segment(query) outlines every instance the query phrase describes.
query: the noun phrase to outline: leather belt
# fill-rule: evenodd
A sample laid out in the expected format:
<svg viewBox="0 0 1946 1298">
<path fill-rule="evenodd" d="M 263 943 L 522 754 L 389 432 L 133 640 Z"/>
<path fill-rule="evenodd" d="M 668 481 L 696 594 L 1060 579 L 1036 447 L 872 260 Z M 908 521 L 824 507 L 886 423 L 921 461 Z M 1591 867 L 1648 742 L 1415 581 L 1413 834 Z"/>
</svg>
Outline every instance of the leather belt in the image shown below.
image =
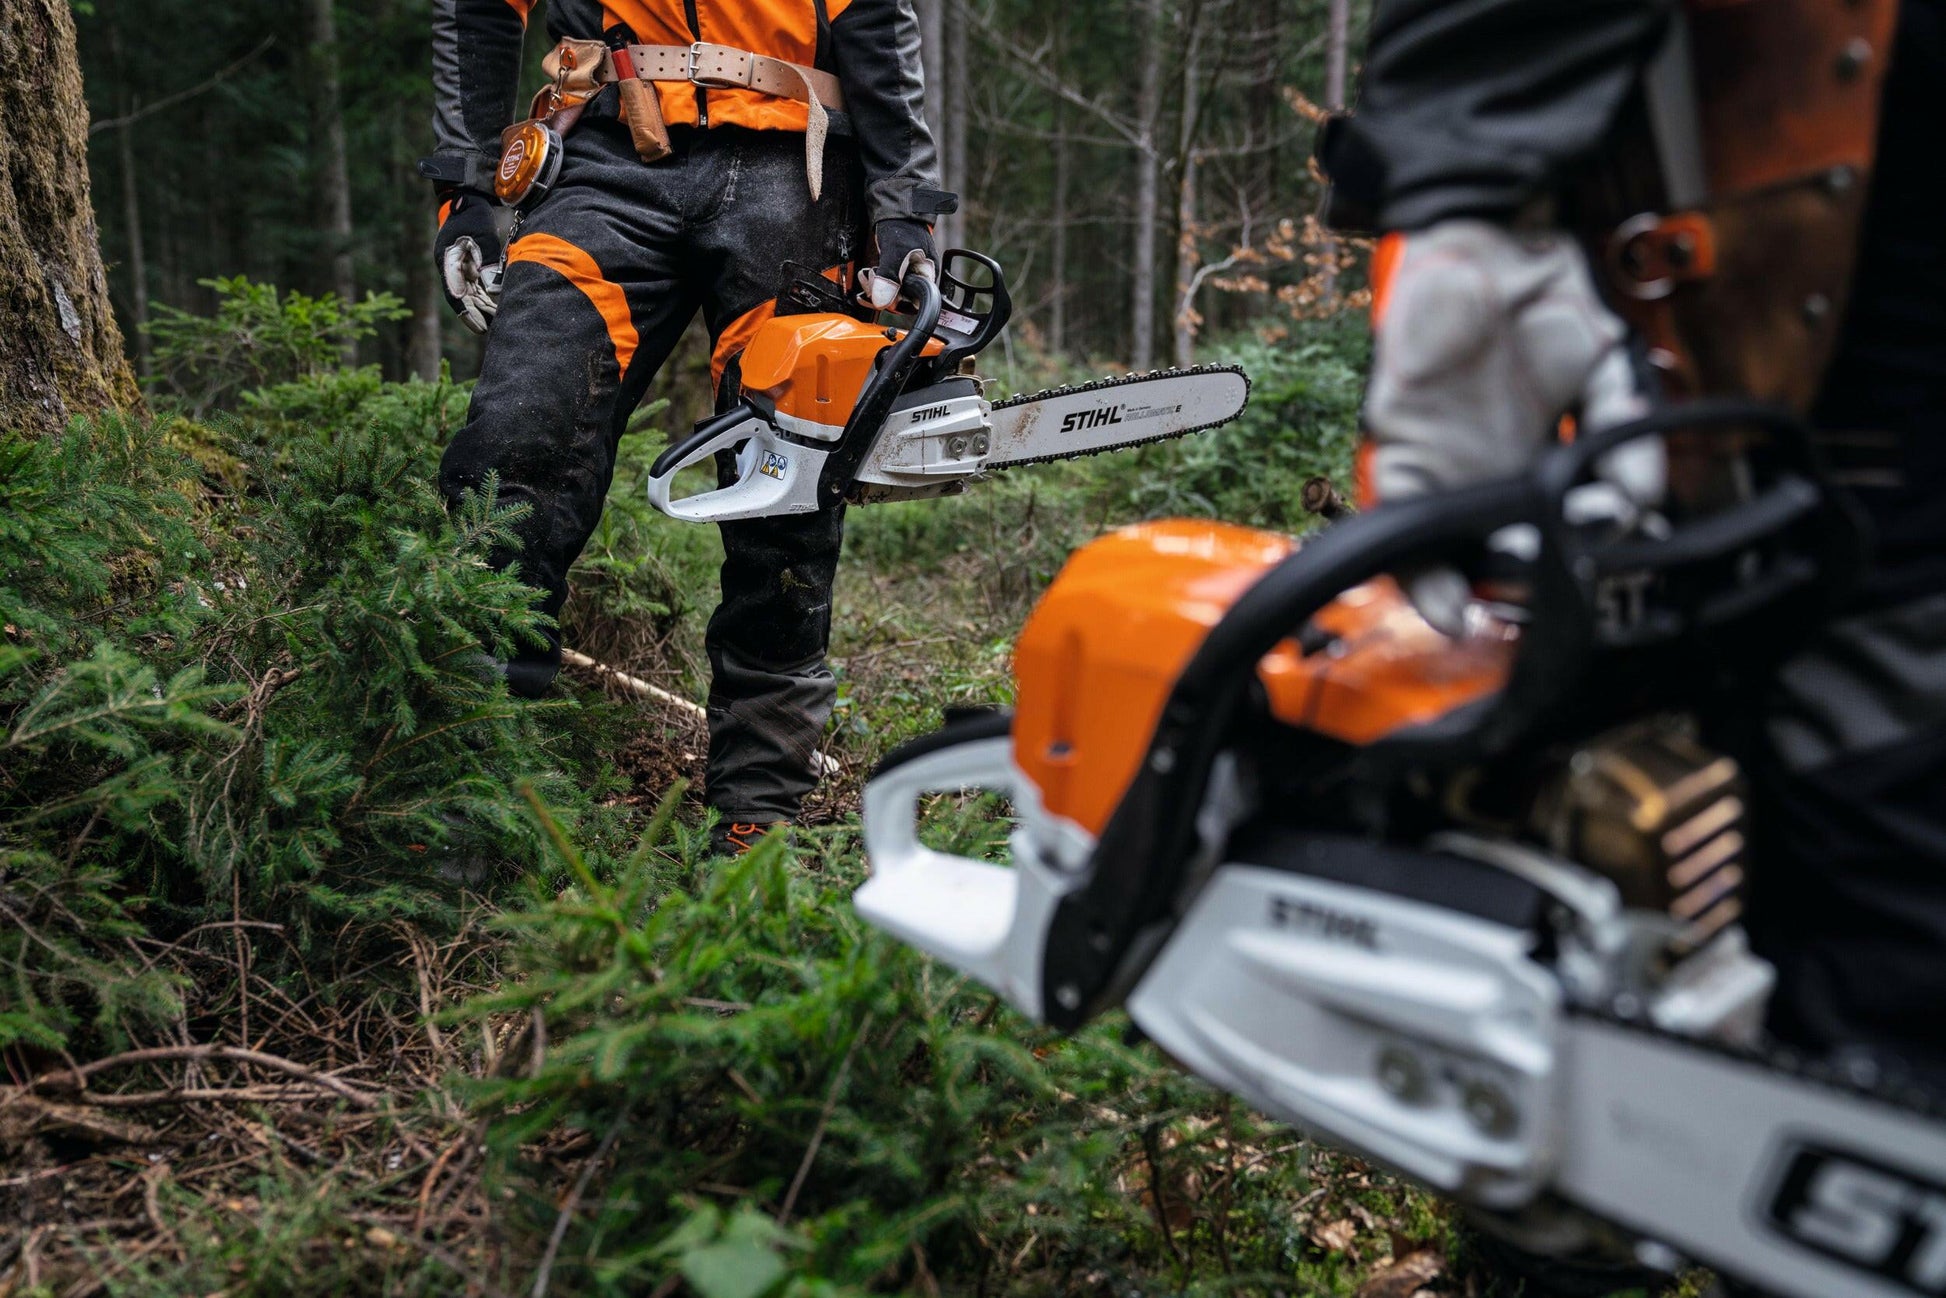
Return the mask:
<svg viewBox="0 0 1946 1298">
<path fill-rule="evenodd" d="M 845 105 L 840 81 L 835 75 L 811 67 L 718 44 L 700 42 L 687 46 L 629 44 L 625 50 L 627 61 L 615 60 L 617 74 L 652 82 L 688 82 L 710 89 L 745 89 L 764 94 L 819 105 L 828 110 L 842 111 Z"/>
<path fill-rule="evenodd" d="M 812 199 L 816 202 L 821 193 L 823 152 L 829 128 L 827 110 L 842 111 L 845 103 L 838 77 L 814 68 L 728 46 L 699 42 L 686 46 L 632 44 L 612 52 L 611 59 L 617 78 L 634 78 L 646 82 L 687 82 L 707 89 L 746 90 L 805 103 L 808 109 L 806 133 L 806 168 Z"/>
</svg>

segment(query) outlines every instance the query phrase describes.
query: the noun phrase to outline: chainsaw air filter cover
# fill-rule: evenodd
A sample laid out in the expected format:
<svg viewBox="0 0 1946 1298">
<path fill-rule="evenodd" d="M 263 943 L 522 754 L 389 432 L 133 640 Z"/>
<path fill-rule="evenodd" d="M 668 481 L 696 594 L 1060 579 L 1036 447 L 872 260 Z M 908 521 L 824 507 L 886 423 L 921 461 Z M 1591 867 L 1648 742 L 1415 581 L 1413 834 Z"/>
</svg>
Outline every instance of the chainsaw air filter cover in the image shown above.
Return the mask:
<svg viewBox="0 0 1946 1298">
<path fill-rule="evenodd" d="M 888 342 L 887 329 L 841 314 L 814 314 L 771 318 L 760 326 L 743 353 L 739 371 L 744 391 L 759 394 L 774 403 L 778 425 L 787 432 L 827 441 L 835 440 L 849 419 L 874 366 Z M 936 339 L 927 341 L 922 354 L 933 357 L 943 352 L 946 344 Z"/>
<path fill-rule="evenodd" d="M 1015 763 L 1042 792 L 1045 809 L 1098 835 L 1130 786 L 1177 676 L 1209 631 L 1251 585 L 1298 546 L 1289 536 L 1219 523 L 1171 520 L 1124 528 L 1081 549 L 1073 556 L 1029 618 L 1016 647 Z M 1258 675 L 1275 719 L 1358 746 L 1433 720 L 1502 688 L 1512 656 L 1512 635 L 1493 631 L 1459 642 L 1446 638 L 1421 620 L 1391 578 L 1379 578 L 1347 591 L 1315 617 L 1308 652 L 1289 639 L 1260 661 Z"/>
</svg>

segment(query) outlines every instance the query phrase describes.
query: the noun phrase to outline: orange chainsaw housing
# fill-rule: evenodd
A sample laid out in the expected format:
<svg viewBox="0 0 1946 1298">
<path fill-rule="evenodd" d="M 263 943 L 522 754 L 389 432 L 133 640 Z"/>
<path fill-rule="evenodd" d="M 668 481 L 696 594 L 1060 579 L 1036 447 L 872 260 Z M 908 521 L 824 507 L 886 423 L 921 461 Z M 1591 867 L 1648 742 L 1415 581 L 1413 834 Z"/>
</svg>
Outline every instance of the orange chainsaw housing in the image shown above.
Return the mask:
<svg viewBox="0 0 1946 1298">
<path fill-rule="evenodd" d="M 1134 777 L 1177 676 L 1208 632 L 1255 581 L 1298 547 L 1288 536 L 1219 523 L 1171 520 L 1124 528 L 1075 552 L 1022 629 L 1014 656 L 1018 691 L 1013 723 L 1014 759 L 1041 794 L 1045 810 L 1099 835 Z M 1422 621 L 1390 578 L 1380 578 L 1346 592 L 1312 619 L 1334 642 L 1307 657 L 1289 640 L 1261 660 L 1257 669 L 1274 718 L 1361 747 L 1407 727 L 1426 723 L 1503 687 L 1514 651 L 1512 634 L 1451 641 Z"/>
<path fill-rule="evenodd" d="M 740 378 L 744 389 L 770 398 L 780 413 L 813 423 L 838 428 L 844 427 L 873 368 L 873 361 L 899 335 L 883 327 L 840 314 L 814 314 L 773 318 L 761 325 L 743 353 Z M 935 337 L 924 346 L 923 355 L 936 356 L 945 350 L 945 343 Z"/>
</svg>

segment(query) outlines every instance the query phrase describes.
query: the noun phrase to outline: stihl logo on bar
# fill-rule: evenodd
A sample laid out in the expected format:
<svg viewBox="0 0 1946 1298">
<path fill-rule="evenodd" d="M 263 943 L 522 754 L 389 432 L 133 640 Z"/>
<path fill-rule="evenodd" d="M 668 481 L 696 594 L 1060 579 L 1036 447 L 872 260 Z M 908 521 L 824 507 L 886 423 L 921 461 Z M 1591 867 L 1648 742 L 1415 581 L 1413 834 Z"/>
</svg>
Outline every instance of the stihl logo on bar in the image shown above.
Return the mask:
<svg viewBox="0 0 1946 1298">
<path fill-rule="evenodd" d="M 1123 423 L 1123 406 L 1115 405 L 1088 411 L 1071 412 L 1063 418 L 1061 429 L 1062 433 L 1071 433 Z"/>
<path fill-rule="evenodd" d="M 1770 1226 L 1810 1251 L 1880 1277 L 1907 1292 L 1927 1298 L 1946 1298 L 1946 1187 L 1906 1171 L 1859 1156 L 1805 1144 L 1794 1144 L 1786 1150 L 1783 1173 L 1765 1215 Z"/>
<path fill-rule="evenodd" d="M 931 406 L 913 411 L 910 417 L 910 422 L 915 424 L 942 417 L 948 414 L 950 407 L 944 404 Z"/>
<path fill-rule="evenodd" d="M 1271 897 L 1270 902 L 1270 922 L 1274 927 L 1294 929 L 1307 934 L 1325 939 L 1352 943 L 1367 949 L 1377 949 L 1379 945 L 1378 926 L 1370 919 L 1331 909 L 1310 902 L 1284 897 Z"/>
</svg>

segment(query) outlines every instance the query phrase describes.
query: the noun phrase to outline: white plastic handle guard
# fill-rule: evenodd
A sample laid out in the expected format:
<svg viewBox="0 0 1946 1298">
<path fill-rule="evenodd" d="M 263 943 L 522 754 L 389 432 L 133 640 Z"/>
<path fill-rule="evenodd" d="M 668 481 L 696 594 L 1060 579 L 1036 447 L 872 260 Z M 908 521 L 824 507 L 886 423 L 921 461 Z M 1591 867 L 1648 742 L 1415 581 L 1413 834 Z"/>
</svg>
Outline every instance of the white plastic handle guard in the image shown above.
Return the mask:
<svg viewBox="0 0 1946 1298">
<path fill-rule="evenodd" d="M 770 424 L 754 414 L 690 451 L 663 476 L 650 475 L 647 486 L 650 503 L 663 513 L 683 521 L 714 522 L 815 512 L 819 508 L 818 488 L 828 449 L 784 441 Z M 679 498 L 671 497 L 675 477 L 685 469 L 739 444 L 736 481 L 724 487 Z"/>
<path fill-rule="evenodd" d="M 854 906 L 869 923 L 973 976 L 1036 1020 L 1042 1016 L 1042 967 L 1047 930 L 1057 902 L 1074 884 L 1042 863 L 1034 842 L 1034 826 L 1045 823 L 1037 792 L 1013 764 L 1008 735 L 966 741 L 904 762 L 871 781 L 864 794 L 863 825 L 872 878 L 854 894 Z M 1012 867 L 937 851 L 918 841 L 919 802 L 926 794 L 970 789 L 989 789 L 1009 796 L 1022 823 L 1014 831 Z"/>
</svg>

